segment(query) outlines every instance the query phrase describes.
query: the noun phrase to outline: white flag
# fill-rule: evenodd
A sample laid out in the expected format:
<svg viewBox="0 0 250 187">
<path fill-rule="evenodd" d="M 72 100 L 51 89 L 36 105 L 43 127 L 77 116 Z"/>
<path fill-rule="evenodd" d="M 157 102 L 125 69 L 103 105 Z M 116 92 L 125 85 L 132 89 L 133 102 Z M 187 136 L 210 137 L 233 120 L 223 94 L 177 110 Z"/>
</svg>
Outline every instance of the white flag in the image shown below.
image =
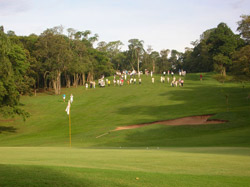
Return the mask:
<svg viewBox="0 0 250 187">
<path fill-rule="evenodd" d="M 68 104 L 65 111 L 67 112 L 67 115 L 69 115 L 70 111 L 70 101 L 69 99 Z"/>
</svg>

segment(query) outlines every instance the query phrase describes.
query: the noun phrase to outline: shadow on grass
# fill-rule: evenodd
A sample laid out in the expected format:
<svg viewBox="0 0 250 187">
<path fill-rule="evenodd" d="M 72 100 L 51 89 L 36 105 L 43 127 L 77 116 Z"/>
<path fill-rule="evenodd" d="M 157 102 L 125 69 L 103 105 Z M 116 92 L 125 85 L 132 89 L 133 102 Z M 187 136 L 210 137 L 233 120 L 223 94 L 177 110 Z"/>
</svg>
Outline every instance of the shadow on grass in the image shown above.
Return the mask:
<svg viewBox="0 0 250 187">
<path fill-rule="evenodd" d="M 84 179 L 80 180 L 80 179 L 74 176 L 69 175 L 59 168 L 58 170 L 54 169 L 50 167 L 30 166 L 20 165 L 6 165 L 0 164 L 0 186 L 93 186 L 93 182 L 89 181 L 90 180 Z"/>
<path fill-rule="evenodd" d="M 0 126 L 0 133 L 5 132 L 15 133 L 17 129 L 11 126 L 11 127 L 4 126 Z"/>
<path fill-rule="evenodd" d="M 146 105 L 135 105 L 127 107 L 122 107 L 117 110 L 117 113 L 123 115 L 144 115 L 152 117 L 157 121 L 177 118 L 197 115 L 212 114 L 228 112 L 235 108 L 242 108 L 244 111 L 243 107 L 249 107 L 249 103 L 247 101 L 247 95 L 249 91 L 250 93 L 250 88 L 243 89 L 240 87 L 229 87 L 214 85 L 201 85 L 197 87 L 185 87 L 171 88 L 166 92 L 161 93 L 157 96 L 166 97 L 166 101 L 161 104 L 158 103 L 154 105 L 154 101 L 148 101 Z M 148 120 L 143 122 L 149 122 Z M 141 122 L 141 120 L 138 121 Z"/>
<path fill-rule="evenodd" d="M 188 147 L 189 148 L 173 148 L 173 151 L 177 152 L 186 153 L 191 153 L 208 154 L 226 155 L 235 155 L 246 156 L 250 156 L 250 148 L 248 147 L 196 147 L 192 148 Z"/>
<path fill-rule="evenodd" d="M 116 111 L 121 115 L 133 115 L 138 117 L 130 125 L 145 123 L 162 120 L 172 119 L 189 116 L 207 114 L 217 114 L 212 119 L 228 120 L 230 122 L 223 124 L 198 125 L 168 126 L 164 126 L 154 125 L 140 128 L 140 129 L 127 130 L 127 132 L 121 132 L 125 138 L 123 142 L 121 142 L 121 146 L 129 146 L 133 147 L 138 146 L 164 146 L 175 147 L 187 146 L 191 147 L 196 146 L 244 146 L 249 147 L 250 143 L 249 138 L 250 127 L 249 104 L 246 99 L 245 94 L 250 91 L 250 88 L 232 87 L 230 85 L 222 86 L 214 85 L 205 86 L 201 85 L 200 87 L 175 88 L 157 95 L 161 97 L 166 97 L 166 102 L 163 102 L 161 105 L 157 104 L 154 105 L 154 101 L 149 101 L 152 105 L 144 105 L 125 107 L 121 107 Z"/>
</svg>

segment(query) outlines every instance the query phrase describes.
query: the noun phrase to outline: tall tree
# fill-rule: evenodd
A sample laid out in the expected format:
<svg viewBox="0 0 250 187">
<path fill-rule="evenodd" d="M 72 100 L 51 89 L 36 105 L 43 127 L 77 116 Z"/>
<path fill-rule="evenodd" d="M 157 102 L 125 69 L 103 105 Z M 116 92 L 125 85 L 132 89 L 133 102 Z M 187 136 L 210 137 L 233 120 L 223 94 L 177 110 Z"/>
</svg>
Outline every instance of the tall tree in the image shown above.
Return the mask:
<svg viewBox="0 0 250 187">
<path fill-rule="evenodd" d="M 128 42 L 130 43 L 128 47 L 129 47 L 129 50 L 131 54 L 131 62 L 136 62 L 137 60 L 137 69 L 138 75 L 140 70 L 139 64 L 140 62 L 140 58 L 144 52 L 143 44 L 144 42 L 143 40 L 135 39 L 130 39 Z M 134 69 L 133 65 L 132 68 Z M 130 63 L 133 64 L 135 63 Z"/>
<path fill-rule="evenodd" d="M 159 65 L 159 69 L 160 71 L 169 70 L 171 69 L 171 65 L 168 59 L 169 53 L 170 55 L 170 50 L 168 49 L 164 49 L 166 50 L 161 50 L 160 53 L 161 56 Z"/>
<path fill-rule="evenodd" d="M 150 55 L 150 57 L 152 61 L 152 70 L 155 74 L 156 70 L 156 63 L 160 56 L 158 52 L 156 51 L 152 51 Z"/>
<path fill-rule="evenodd" d="M 243 46 L 240 50 L 235 52 L 233 56 L 232 73 L 238 79 L 243 79 L 250 80 L 250 45 Z"/>
<path fill-rule="evenodd" d="M 239 31 L 241 36 L 242 36 L 242 38 L 247 42 L 245 43 L 250 44 L 250 15 L 243 15 L 241 16 L 242 20 L 238 22 L 238 26 L 237 31 Z"/>
<path fill-rule="evenodd" d="M 23 73 L 21 69 L 21 60 L 18 62 L 20 66 L 16 66 L 14 71 L 12 64 L 13 61 L 14 63 L 13 58 L 11 63 L 10 57 L 12 57 L 11 53 L 13 52 L 12 44 L 9 38 L 4 32 L 3 26 L 0 30 L 0 114 L 5 117 L 12 116 L 12 118 L 15 114 L 22 115 L 24 119 L 29 116 L 29 114 L 23 110 L 18 107 L 19 104 L 20 94 L 19 94 L 15 80 L 15 71 L 19 73 Z"/>
<path fill-rule="evenodd" d="M 182 53 L 181 53 L 176 50 L 171 50 L 171 55 L 169 59 L 170 62 L 172 67 L 170 67 L 174 70 L 178 69 L 179 67 L 180 69 L 180 65 Z"/>
<path fill-rule="evenodd" d="M 37 52 L 39 60 L 41 61 L 46 68 L 44 73 L 49 72 L 51 80 L 55 93 L 56 94 L 60 94 L 61 86 L 61 75 L 63 71 L 65 71 L 66 64 L 70 62 L 72 56 L 70 54 L 70 50 L 67 38 L 63 35 L 62 34 L 61 28 L 60 28 L 54 27 L 56 28 L 48 29 L 42 33 L 38 40 L 37 44 L 38 50 Z M 46 79 L 45 82 L 46 84 Z"/>
<path fill-rule="evenodd" d="M 228 26 L 224 23 L 220 23 L 217 27 L 210 35 L 206 42 L 209 47 L 209 51 L 213 58 L 215 70 L 220 71 L 221 75 L 226 76 L 226 71 L 229 67 L 232 62 L 232 56 L 235 51 L 238 47 L 242 46 L 243 42 L 239 37 L 240 36 L 235 35 Z"/>
</svg>

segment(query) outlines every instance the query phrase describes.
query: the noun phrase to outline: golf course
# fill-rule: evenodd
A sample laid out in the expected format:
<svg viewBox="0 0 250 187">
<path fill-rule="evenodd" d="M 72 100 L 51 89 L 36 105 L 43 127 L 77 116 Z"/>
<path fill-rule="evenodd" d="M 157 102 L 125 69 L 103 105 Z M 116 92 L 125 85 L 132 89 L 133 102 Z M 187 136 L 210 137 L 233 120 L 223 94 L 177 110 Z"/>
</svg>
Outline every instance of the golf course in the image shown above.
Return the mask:
<svg viewBox="0 0 250 187">
<path fill-rule="evenodd" d="M 156 186 L 250 186 L 250 82 L 227 81 L 223 83 L 216 80 L 214 73 L 202 73 L 204 79 L 200 82 L 200 73 L 191 73 L 184 76 L 184 87 L 171 87 L 169 82 L 160 83 L 160 75 L 154 75 L 155 83 L 153 84 L 150 76 L 142 75 L 142 84 L 125 84 L 121 86 L 114 85 L 87 89 L 83 86 L 67 88 L 62 88 L 60 95 L 54 95 L 52 91 L 41 91 L 32 96 L 25 95 L 21 97 L 20 101 L 22 109 L 30 113 L 30 117 L 24 120 L 20 117 L 0 119 L 0 186 Z M 65 111 L 71 93 L 74 97 L 69 116 Z M 208 116 L 204 123 L 196 122 L 189 119 L 201 119 L 202 116 Z M 61 97 L 66 94 L 66 101 Z M 107 78 L 113 81 L 113 76 Z"/>
</svg>

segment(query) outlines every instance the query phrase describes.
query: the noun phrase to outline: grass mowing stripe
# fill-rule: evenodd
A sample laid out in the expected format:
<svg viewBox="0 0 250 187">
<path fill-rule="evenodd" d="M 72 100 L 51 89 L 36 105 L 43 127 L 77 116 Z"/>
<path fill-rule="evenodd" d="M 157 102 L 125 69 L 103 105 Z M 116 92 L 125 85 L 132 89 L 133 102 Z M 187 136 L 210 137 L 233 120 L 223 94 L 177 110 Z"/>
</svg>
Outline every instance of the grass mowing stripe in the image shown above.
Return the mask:
<svg viewBox="0 0 250 187">
<path fill-rule="evenodd" d="M 180 174 L 170 174 L 149 172 L 127 171 L 104 169 L 77 168 L 71 167 L 31 166 L 23 165 L 0 165 L 0 186 L 153 186 L 222 186 L 248 186 L 250 182 L 250 177 L 236 176 L 208 175 Z"/>
<path fill-rule="evenodd" d="M 250 176 L 250 149 L 248 148 L 169 148 L 161 150 L 123 149 L 87 149 L 53 148 L 46 147 L 38 148 L 34 147 L 28 148 L 14 148 L 11 147 L 7 148 L 0 148 L 1 155 L 0 156 L 0 164 L 16 164 L 54 166 L 59 166 L 74 167 L 107 169 L 129 171 L 156 172 L 163 173 L 188 174 L 201 175 L 213 175 L 238 176 Z"/>
</svg>

